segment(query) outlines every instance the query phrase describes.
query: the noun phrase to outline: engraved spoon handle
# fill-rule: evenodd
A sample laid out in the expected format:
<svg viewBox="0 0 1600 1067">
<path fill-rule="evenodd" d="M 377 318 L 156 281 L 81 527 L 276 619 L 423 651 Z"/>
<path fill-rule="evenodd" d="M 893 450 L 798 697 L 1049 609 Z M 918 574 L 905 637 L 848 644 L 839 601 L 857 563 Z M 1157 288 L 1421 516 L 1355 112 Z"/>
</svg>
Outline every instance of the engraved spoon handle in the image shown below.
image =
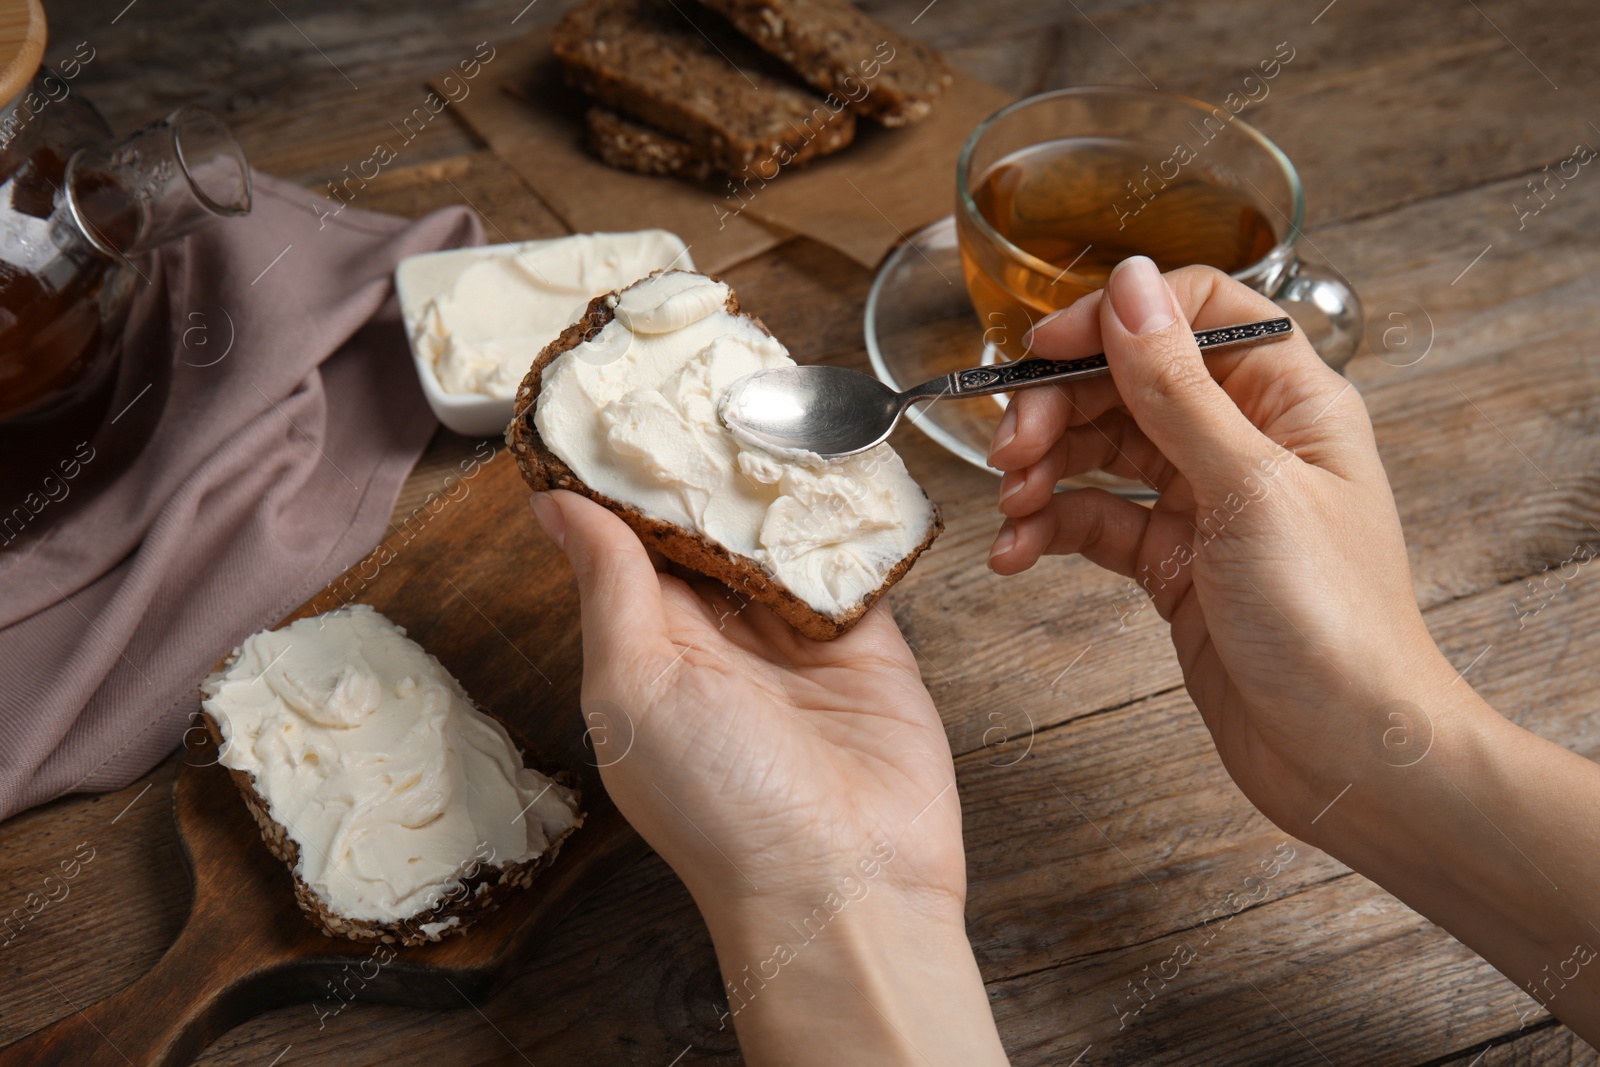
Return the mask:
<svg viewBox="0 0 1600 1067">
<path fill-rule="evenodd" d="M 1018 388 L 1102 376 L 1110 372 L 1104 353 L 1070 360 L 1054 360 L 1032 358 L 956 371 L 902 393 L 907 402 L 939 396 L 979 396 L 1011 391 Z M 1261 343 L 1294 332 L 1291 319 L 1282 317 L 1273 319 L 1195 332 L 1194 337 L 1201 350 Z"/>
</svg>

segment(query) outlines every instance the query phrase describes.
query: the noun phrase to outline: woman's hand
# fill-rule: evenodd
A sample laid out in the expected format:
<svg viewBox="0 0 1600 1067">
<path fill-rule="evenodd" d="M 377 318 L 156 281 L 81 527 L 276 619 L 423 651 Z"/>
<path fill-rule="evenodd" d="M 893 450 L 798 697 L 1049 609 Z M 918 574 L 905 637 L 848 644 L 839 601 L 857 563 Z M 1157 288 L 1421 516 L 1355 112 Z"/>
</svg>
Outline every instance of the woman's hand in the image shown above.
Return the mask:
<svg viewBox="0 0 1600 1067">
<path fill-rule="evenodd" d="M 1118 266 L 1108 288 L 1037 325 L 1031 344 L 1040 355 L 1062 359 L 1106 351 L 1112 378 L 1017 393 L 996 437 L 990 460 L 1004 471 L 1000 509 L 1008 516 L 992 550 L 992 568 L 1005 575 L 1031 567 L 1044 552 L 1077 553 L 1139 582 L 1168 622 L 1186 683 L 1230 775 L 1254 804 L 1283 829 L 1336 855 L 1474 948 L 1530 995 L 1519 1007 L 1524 1022 L 1545 1007 L 1592 1043 L 1600 1039 L 1599 933 L 1591 918 L 1600 873 L 1600 767 L 1503 719 L 1450 667 L 1430 638 L 1415 601 L 1400 526 L 1363 403 L 1351 384 L 1323 365 L 1302 337 L 1202 359 L 1190 331 L 1276 316 L 1275 305 L 1214 269 L 1188 268 L 1163 277 L 1140 257 Z M 1053 493 L 1057 478 L 1097 469 L 1144 481 L 1161 493 L 1153 509 L 1092 489 Z"/>
<path fill-rule="evenodd" d="M 1396 701 L 1414 701 L 1417 687 L 1448 683 L 1454 676 L 1429 636 L 1414 598 L 1400 524 L 1362 400 L 1346 380 L 1324 365 L 1301 334 L 1256 347 L 1201 358 L 1192 331 L 1279 316 L 1276 305 L 1218 271 L 1194 266 L 1163 277 L 1141 256 L 1119 265 L 1108 288 L 1039 323 L 1030 341 L 1036 355 L 1065 359 L 1106 351 L 1111 378 L 1017 392 L 995 437 L 990 461 L 1005 472 L 999 504 L 1006 517 L 992 550 L 991 566 L 1002 575 L 1025 571 L 1045 553 L 1077 553 L 1138 582 L 1168 622 L 1186 683 L 1233 778 L 1256 806 L 1290 832 L 1306 837 L 1312 819 L 1372 756 L 1373 738 L 1383 739 Z M 1095 488 L 1055 494 L 1057 479 L 1096 469 L 1144 481 L 1162 494 L 1150 509 Z"/>
<path fill-rule="evenodd" d="M 622 813 L 684 880 L 712 931 L 745 1057 L 752 1063 L 805 1049 L 805 1062 L 921 1062 L 918 1047 L 939 1062 L 1004 1062 L 964 928 L 965 866 L 952 758 L 940 718 L 920 678 L 913 655 L 886 610 L 875 608 L 849 633 L 831 643 L 806 639 L 768 610 L 707 579 L 661 573 L 631 529 L 609 511 L 575 493 L 557 492 L 534 495 L 534 514 L 574 567 L 582 603 L 584 712 L 607 791 Z M 830 1026 L 816 1027 L 819 1010 L 832 1015 Z"/>
</svg>

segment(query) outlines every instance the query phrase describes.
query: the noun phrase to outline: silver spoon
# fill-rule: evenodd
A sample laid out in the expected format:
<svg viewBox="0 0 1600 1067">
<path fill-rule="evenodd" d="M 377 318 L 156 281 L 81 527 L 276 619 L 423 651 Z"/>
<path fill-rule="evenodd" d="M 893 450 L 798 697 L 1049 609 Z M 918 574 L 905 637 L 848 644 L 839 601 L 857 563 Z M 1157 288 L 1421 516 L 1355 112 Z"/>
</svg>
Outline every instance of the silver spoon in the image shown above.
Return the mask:
<svg viewBox="0 0 1600 1067">
<path fill-rule="evenodd" d="M 909 405 L 925 398 L 983 396 L 1027 387 L 1100 376 L 1109 373 L 1105 355 L 1099 354 L 1065 361 L 1032 358 L 957 371 L 898 393 L 870 375 L 841 367 L 819 364 L 768 369 L 744 376 L 731 385 L 719 402 L 719 413 L 737 439 L 776 453 L 812 453 L 825 458 L 840 458 L 863 452 L 884 441 Z M 1195 339 L 1201 350 L 1256 344 L 1293 333 L 1290 318 L 1274 319 L 1196 332 Z"/>
</svg>

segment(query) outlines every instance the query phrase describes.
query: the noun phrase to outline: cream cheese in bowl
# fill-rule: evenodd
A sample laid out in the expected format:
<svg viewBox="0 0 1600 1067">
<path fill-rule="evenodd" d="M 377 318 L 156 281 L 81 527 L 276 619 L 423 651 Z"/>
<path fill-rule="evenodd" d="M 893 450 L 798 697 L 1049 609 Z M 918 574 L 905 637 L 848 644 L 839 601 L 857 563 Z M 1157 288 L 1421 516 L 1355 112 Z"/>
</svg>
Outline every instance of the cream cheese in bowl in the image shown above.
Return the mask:
<svg viewBox="0 0 1600 1067">
<path fill-rule="evenodd" d="M 679 237 L 663 229 L 616 233 L 584 233 L 562 238 L 453 250 L 408 257 L 396 269 L 396 283 L 407 333 L 424 391 L 437 417 L 451 429 L 470 435 L 498 435 L 511 418 L 515 391 L 538 353 L 581 316 L 592 297 L 624 287 L 658 269 L 674 266 L 692 268 L 687 249 Z"/>
</svg>

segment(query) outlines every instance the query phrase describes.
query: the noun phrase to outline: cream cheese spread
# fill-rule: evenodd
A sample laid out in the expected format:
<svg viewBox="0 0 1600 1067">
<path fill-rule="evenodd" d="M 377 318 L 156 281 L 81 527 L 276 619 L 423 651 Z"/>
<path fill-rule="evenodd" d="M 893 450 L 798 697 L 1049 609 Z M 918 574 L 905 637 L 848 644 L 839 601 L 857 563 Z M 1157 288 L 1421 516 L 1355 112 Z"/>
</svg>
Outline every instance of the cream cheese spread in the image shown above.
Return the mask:
<svg viewBox="0 0 1600 1067">
<path fill-rule="evenodd" d="M 441 389 L 453 394 L 479 394 L 511 399 L 538 352 L 581 316 L 591 298 L 621 288 L 657 269 L 683 263 L 685 250 L 680 238 L 662 229 L 631 232 L 578 234 L 564 238 L 446 254 L 472 261 L 422 305 L 411 326 L 413 347 L 432 365 Z"/>
<path fill-rule="evenodd" d="M 727 313 L 728 285 L 694 272 L 673 270 L 641 280 L 611 298 L 615 317 L 592 338 L 553 360 L 543 371 L 534 422 L 545 445 L 591 488 L 663 521 L 697 531 L 754 562 L 816 611 L 831 617 L 846 615 L 882 584 L 892 569 L 927 537 L 933 522 L 933 507 L 888 444 L 845 459 L 798 462 L 735 439 L 717 413 L 721 396 L 738 378 L 763 369 L 795 365 L 785 347 L 746 316 Z"/>
<path fill-rule="evenodd" d="M 428 911 L 460 890 L 462 873 L 478 864 L 501 866 L 533 859 L 583 819 L 572 791 L 524 764 L 506 729 L 473 706 L 459 682 L 399 627 L 369 606 L 354 605 L 247 638 L 227 665 L 202 685 L 203 705 L 222 730 L 221 764 L 250 773 L 272 816 L 299 846 L 297 872 L 335 915 L 391 923 Z"/>
</svg>

